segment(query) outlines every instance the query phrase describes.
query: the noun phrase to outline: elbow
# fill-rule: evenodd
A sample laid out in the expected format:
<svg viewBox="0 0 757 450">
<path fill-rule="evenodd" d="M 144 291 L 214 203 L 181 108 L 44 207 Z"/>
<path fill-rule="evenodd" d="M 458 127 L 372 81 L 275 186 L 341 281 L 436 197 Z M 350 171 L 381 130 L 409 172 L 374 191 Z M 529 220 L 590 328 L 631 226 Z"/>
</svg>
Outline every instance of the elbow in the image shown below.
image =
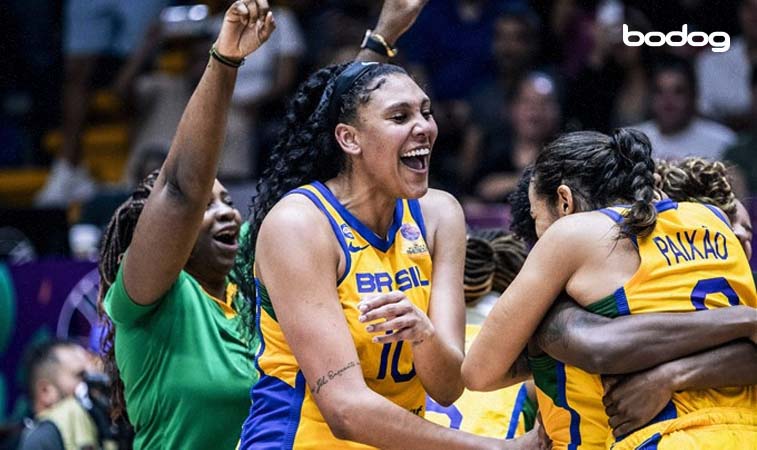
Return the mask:
<svg viewBox="0 0 757 450">
<path fill-rule="evenodd" d="M 352 422 L 353 415 L 348 407 L 342 406 L 329 410 L 328 412 L 324 410 L 322 413 L 328 425 L 330 430 L 335 437 L 342 440 L 354 440 L 353 434 L 354 426 Z"/>
<path fill-rule="evenodd" d="M 465 388 L 472 391 L 489 391 L 495 389 L 492 386 L 493 382 L 487 374 L 488 371 L 479 369 L 479 368 L 471 364 L 467 364 L 464 362 L 462 366 L 462 378 Z"/>
<path fill-rule="evenodd" d="M 361 431 L 366 431 L 360 423 L 360 418 L 365 417 L 370 415 L 369 408 L 366 407 L 369 403 L 368 399 L 360 400 L 360 396 L 346 396 L 333 404 L 321 409 L 322 414 L 332 433 L 337 438 L 343 440 L 360 441 Z"/>
<path fill-rule="evenodd" d="M 444 407 L 450 406 L 459 399 L 463 392 L 465 387 L 462 380 L 458 376 L 458 382 L 456 382 L 454 386 L 449 386 L 448 388 L 438 391 L 427 389 L 428 394 L 435 402 Z"/>
</svg>

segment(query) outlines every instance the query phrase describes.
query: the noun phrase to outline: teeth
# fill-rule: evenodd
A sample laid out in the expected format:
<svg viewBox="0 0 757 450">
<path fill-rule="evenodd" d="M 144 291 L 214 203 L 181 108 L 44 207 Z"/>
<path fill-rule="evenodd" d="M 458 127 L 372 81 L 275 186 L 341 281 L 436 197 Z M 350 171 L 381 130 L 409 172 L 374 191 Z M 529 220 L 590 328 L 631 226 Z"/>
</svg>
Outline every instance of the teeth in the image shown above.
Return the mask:
<svg viewBox="0 0 757 450">
<path fill-rule="evenodd" d="M 408 157 L 425 156 L 430 154 L 430 149 L 426 147 L 424 148 L 419 148 L 406 153 L 400 156 L 403 157 Z"/>
</svg>

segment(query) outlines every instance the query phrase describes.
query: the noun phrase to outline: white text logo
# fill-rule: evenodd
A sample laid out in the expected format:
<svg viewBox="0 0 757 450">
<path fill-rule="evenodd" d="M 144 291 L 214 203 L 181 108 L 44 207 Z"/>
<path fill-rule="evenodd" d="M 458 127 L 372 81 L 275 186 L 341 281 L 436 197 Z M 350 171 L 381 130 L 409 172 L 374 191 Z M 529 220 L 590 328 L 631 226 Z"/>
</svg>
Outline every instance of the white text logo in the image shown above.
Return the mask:
<svg viewBox="0 0 757 450">
<path fill-rule="evenodd" d="M 688 28 L 685 23 L 681 31 L 673 31 L 667 34 L 657 31 L 653 31 L 645 34 L 639 31 L 630 31 L 627 24 L 623 24 L 623 30 L 622 39 L 624 44 L 628 46 L 637 47 L 645 44 L 652 47 L 659 47 L 666 44 L 673 47 L 681 47 L 688 43 L 690 45 L 696 47 L 711 46 L 713 52 L 724 52 L 729 50 L 730 46 L 730 36 L 724 32 L 714 32 L 709 34 L 699 31 L 688 33 Z"/>
</svg>

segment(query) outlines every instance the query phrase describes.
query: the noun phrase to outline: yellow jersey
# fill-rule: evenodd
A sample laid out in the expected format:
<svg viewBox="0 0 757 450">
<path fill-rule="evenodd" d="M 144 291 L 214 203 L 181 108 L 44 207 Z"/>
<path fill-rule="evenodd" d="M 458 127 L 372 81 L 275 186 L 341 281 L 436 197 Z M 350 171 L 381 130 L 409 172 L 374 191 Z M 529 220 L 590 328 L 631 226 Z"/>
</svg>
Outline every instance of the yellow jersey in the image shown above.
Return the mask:
<svg viewBox="0 0 757 450">
<path fill-rule="evenodd" d="M 381 344 L 371 342 L 372 335 L 365 330 L 365 324 L 358 321 L 359 313 L 357 305 L 363 295 L 400 290 L 421 310 L 428 312 L 431 285 L 432 261 L 426 242 L 426 230 L 418 200 L 397 199 L 392 223 L 386 239 L 380 238 L 350 213 L 322 183 L 316 182 L 291 191 L 288 195 L 304 195 L 325 214 L 345 257 L 345 270 L 337 282 L 337 291 L 360 361 L 360 366 L 368 387 L 398 405 L 419 416 L 424 416 L 426 393 L 415 371 L 411 346 L 401 342 Z M 261 334 L 261 344 L 257 360 L 260 379 L 251 391 L 252 403 L 250 414 L 243 427 L 240 449 L 363 449 L 372 447 L 335 438 L 317 407 L 298 364 L 276 319 L 276 314 L 263 284 L 256 278 L 258 330 Z"/>
<path fill-rule="evenodd" d="M 590 311 L 610 317 L 622 315 L 659 312 L 688 312 L 710 308 L 726 307 L 739 304 L 757 307 L 757 298 L 754 281 L 743 249 L 720 210 L 711 206 L 697 203 L 678 203 L 664 199 L 656 204 L 658 214 L 656 226 L 650 236 L 633 238 L 640 257 L 640 267 L 631 279 L 609 296 L 589 306 Z M 602 402 L 604 391 L 599 376 L 543 356 L 530 359 L 536 385 L 539 408 L 547 434 L 552 438 L 554 449 L 598 449 L 606 447 L 611 434 Z M 671 402 L 650 424 L 662 423 L 698 411 L 738 408 L 738 417 L 754 415 L 757 408 L 755 386 L 676 392 Z M 599 210 L 621 224 L 624 207 Z M 633 434 L 646 433 L 643 429 Z"/>
<path fill-rule="evenodd" d="M 451 405 L 446 407 L 440 405 L 427 396 L 426 411 L 426 418 L 430 421 L 450 428 L 462 430 L 474 434 L 501 439 L 511 439 L 522 435 L 533 427 L 536 414 L 536 405 L 529 400 L 525 383 L 521 383 L 491 392 L 474 392 L 466 389 L 458 400 Z M 466 338 L 465 345 L 467 350 L 480 331 L 480 325 L 467 324 L 466 329 Z"/>
</svg>

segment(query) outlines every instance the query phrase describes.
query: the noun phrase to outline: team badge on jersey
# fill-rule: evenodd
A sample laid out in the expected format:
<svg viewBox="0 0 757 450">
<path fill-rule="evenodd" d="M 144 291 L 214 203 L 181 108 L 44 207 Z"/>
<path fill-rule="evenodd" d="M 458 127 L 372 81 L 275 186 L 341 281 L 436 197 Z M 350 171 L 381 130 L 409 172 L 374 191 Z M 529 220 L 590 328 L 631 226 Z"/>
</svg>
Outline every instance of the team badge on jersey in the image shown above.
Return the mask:
<svg viewBox="0 0 757 450">
<path fill-rule="evenodd" d="M 404 239 L 402 245 L 402 252 L 410 256 L 419 255 L 424 255 L 428 253 L 428 249 L 425 242 L 421 239 L 421 231 L 416 225 L 409 223 L 405 223 L 400 228 L 400 233 Z"/>
</svg>

